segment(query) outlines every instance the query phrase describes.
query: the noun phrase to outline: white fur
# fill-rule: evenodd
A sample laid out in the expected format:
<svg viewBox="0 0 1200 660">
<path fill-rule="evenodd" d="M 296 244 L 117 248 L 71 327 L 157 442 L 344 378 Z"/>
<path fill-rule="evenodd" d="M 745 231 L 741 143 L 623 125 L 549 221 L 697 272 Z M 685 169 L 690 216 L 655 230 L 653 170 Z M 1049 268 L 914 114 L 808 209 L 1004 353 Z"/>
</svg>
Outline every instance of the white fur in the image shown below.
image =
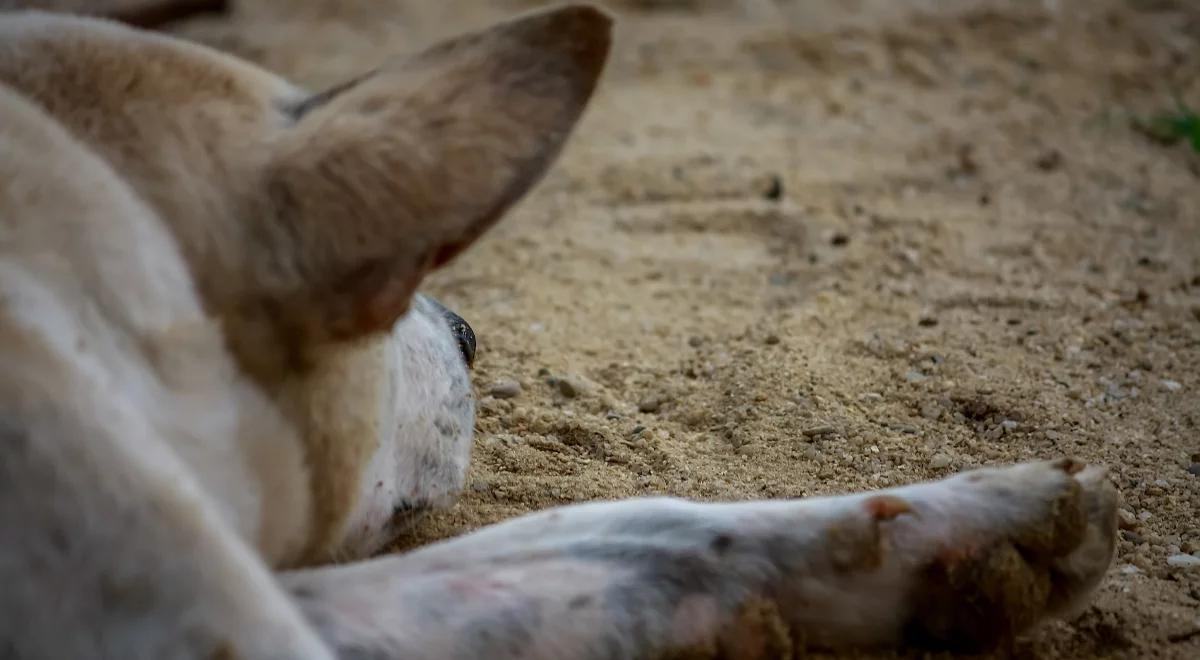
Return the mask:
<svg viewBox="0 0 1200 660">
<path fill-rule="evenodd" d="M 345 523 L 341 552 L 348 557 L 366 557 L 395 540 L 397 531 L 426 510 L 446 508 L 464 485 L 470 458 L 474 418 L 468 374 L 457 345 L 439 311 L 419 296 L 412 310 L 395 327 L 379 358 L 387 365 L 388 382 L 377 391 L 382 395 L 376 404 L 383 409 L 378 419 L 393 422 L 378 429 L 379 447 L 364 469 L 358 502 Z"/>
</svg>

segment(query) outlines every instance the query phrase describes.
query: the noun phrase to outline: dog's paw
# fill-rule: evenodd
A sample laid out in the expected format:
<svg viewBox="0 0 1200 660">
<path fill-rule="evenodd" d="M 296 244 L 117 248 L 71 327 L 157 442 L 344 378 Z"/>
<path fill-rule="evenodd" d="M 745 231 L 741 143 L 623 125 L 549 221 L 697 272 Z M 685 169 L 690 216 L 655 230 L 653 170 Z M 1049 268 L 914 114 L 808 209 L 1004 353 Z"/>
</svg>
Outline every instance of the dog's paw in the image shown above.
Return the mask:
<svg viewBox="0 0 1200 660">
<path fill-rule="evenodd" d="M 983 647 L 1025 631 L 1045 617 L 1067 615 L 1085 600 L 1109 568 L 1115 546 L 1117 496 L 1103 470 L 1066 459 L 999 470 L 982 470 L 947 481 L 935 496 L 927 515 L 945 517 L 942 521 L 914 519 L 905 526 L 914 546 L 921 547 L 924 561 L 917 564 L 910 597 L 912 610 L 905 634 L 918 641 L 953 647 Z"/>
<path fill-rule="evenodd" d="M 978 650 L 1009 640 L 1048 617 L 1067 616 L 1083 603 L 1109 568 L 1115 547 L 1117 494 L 1103 470 L 1066 459 L 964 473 L 941 481 L 860 496 L 858 504 L 828 522 L 827 567 L 822 585 L 833 609 L 799 608 L 801 632 L 817 641 L 837 646 L 863 638 L 864 630 L 853 631 L 851 613 L 874 610 L 870 603 L 885 603 L 896 614 L 892 623 L 880 612 L 877 629 L 864 637 L 931 647 Z M 797 595 L 803 597 L 810 588 L 802 585 Z M 858 626 L 871 627 L 869 622 L 858 620 Z"/>
</svg>

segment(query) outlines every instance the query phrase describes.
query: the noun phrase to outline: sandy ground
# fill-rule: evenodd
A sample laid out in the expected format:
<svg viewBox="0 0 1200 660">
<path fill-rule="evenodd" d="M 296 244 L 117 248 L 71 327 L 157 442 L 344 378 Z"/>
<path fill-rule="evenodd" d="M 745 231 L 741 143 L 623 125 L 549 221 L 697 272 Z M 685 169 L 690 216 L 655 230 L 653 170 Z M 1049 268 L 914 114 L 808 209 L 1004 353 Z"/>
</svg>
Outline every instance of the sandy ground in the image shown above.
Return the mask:
<svg viewBox="0 0 1200 660">
<path fill-rule="evenodd" d="M 1200 3 L 1142 0 L 1009 2 L 628 0 L 614 4 L 621 16 L 613 66 L 581 130 L 548 180 L 505 223 L 428 286 L 471 321 L 481 338 L 476 375 L 481 405 L 471 486 L 458 506 L 419 525 L 413 545 L 534 509 L 583 500 L 664 493 L 706 499 L 807 496 L 895 485 L 982 465 L 1070 454 L 1109 465 L 1127 501 L 1119 556 L 1094 605 L 1077 622 L 1050 625 L 1009 652 L 1024 657 L 1200 657 L 1200 571 L 1169 567 L 1168 556 L 1200 550 L 1200 155 L 1152 142 L 1131 128 L 1129 118 L 1172 106 L 1175 91 L 1200 105 Z M 234 21 L 194 21 L 181 32 L 256 60 L 315 88 L 371 67 L 387 56 L 538 4 L 511 0 L 432 2 L 243 0 Z"/>
</svg>

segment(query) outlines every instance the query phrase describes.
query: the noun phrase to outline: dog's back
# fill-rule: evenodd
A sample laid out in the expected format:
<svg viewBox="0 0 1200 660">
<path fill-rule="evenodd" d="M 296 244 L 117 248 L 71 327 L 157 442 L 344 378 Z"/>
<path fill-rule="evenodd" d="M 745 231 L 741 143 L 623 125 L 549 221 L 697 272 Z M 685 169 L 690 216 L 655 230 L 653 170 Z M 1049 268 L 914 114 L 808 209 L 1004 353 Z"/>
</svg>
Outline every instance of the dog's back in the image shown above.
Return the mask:
<svg viewBox="0 0 1200 660">
<path fill-rule="evenodd" d="M 184 638 L 217 652 L 239 616 L 251 616 L 281 628 L 271 643 L 318 648 L 282 597 L 271 603 L 270 575 L 235 537 L 278 539 L 277 553 L 294 552 L 304 538 L 300 507 L 288 522 L 287 497 L 301 504 L 306 494 L 298 444 L 264 400 L 254 416 L 245 414 L 259 396 L 236 376 L 217 328 L 204 314 L 185 265 L 168 231 L 110 167 L 36 106 L 7 87 L 0 87 L 0 364 L 0 430 L 4 454 L 0 464 L 0 527 L 6 530 L 5 553 L 0 553 L 6 593 L 0 619 L 0 639 L 57 640 L 56 657 L 95 657 L 129 645 L 103 626 L 105 615 L 124 609 L 131 619 L 156 607 L 191 612 L 193 616 L 125 629 L 145 651 L 168 657 Z M 295 475 L 294 483 L 266 483 L 250 474 L 262 460 L 296 462 L 293 470 L 270 470 L 261 474 Z M 295 530 L 230 529 L 230 521 L 252 524 L 289 522 Z M 269 516 L 220 508 L 251 509 L 269 504 L 278 508 Z M 221 462 L 221 469 L 194 470 L 197 461 Z M 225 609 L 194 605 L 213 598 L 225 603 Z M 173 585 L 170 591 L 148 587 L 155 579 Z M 61 635 L 63 625 L 78 633 Z"/>
</svg>

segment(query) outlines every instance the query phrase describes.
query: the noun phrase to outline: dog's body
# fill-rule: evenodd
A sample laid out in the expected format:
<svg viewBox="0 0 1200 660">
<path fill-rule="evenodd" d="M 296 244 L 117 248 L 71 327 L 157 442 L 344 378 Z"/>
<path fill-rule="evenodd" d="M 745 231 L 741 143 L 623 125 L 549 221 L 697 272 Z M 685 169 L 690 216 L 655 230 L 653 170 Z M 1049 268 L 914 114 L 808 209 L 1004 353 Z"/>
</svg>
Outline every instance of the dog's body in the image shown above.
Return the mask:
<svg viewBox="0 0 1200 660">
<path fill-rule="evenodd" d="M 410 514 L 448 502 L 464 483 L 474 417 L 466 364 L 443 307 L 414 293 L 423 275 L 461 251 L 528 189 L 549 166 L 590 96 L 608 51 L 608 18 L 593 9 L 575 7 L 544 13 L 464 37 L 315 96 L 245 63 L 194 45 L 100 21 L 29 13 L 0 16 L 0 526 L 0 649 L 5 657 L 472 658 L 649 657 L 683 651 L 754 655 L 806 641 L 824 644 L 993 643 L 1081 601 L 1101 578 L 1113 554 L 1115 495 L 1100 471 L 1062 462 L 979 472 L 895 491 L 822 500 L 709 505 L 650 499 L 580 506 L 535 515 L 406 555 L 341 567 L 272 572 L 367 556 L 397 537 Z"/>
</svg>

